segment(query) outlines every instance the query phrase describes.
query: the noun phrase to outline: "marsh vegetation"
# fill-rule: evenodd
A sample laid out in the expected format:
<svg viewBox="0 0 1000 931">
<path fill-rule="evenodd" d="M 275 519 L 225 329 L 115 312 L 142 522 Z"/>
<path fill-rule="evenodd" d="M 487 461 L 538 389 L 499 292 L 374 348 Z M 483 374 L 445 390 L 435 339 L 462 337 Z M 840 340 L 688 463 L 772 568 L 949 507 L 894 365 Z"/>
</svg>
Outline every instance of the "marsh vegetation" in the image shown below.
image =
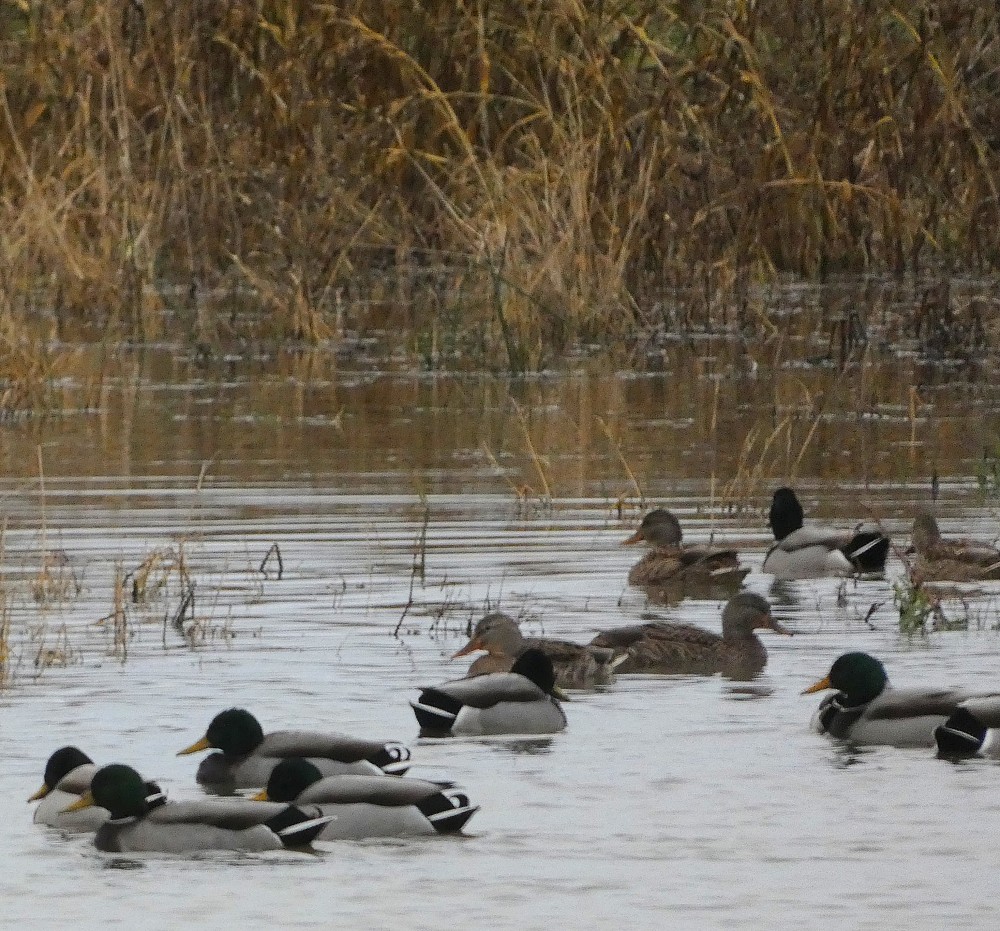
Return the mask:
<svg viewBox="0 0 1000 931">
<path fill-rule="evenodd" d="M 633 353 L 659 334 L 726 326 L 766 338 L 783 324 L 766 286 L 839 274 L 891 275 L 909 298 L 904 309 L 876 294 L 825 308 L 817 325 L 841 351 L 865 340 L 887 304 L 893 311 L 889 336 L 914 336 L 935 352 L 967 352 L 998 338 L 990 288 L 969 292 L 964 277 L 992 275 L 1000 252 L 997 177 L 1000 113 L 1000 12 L 984 4 L 829 0 L 741 3 L 425 3 L 406 6 L 361 0 L 343 3 L 68 0 L 2 4 L 0 159 L 0 367 L 8 375 L 7 404 L 44 402 L 45 378 L 69 362 L 50 340 L 150 341 L 171 327 L 201 353 L 235 342 L 273 340 L 328 345 L 373 332 L 393 334 L 393 349 L 430 367 L 484 363 L 515 371 L 541 368 L 577 349 Z"/>
</svg>

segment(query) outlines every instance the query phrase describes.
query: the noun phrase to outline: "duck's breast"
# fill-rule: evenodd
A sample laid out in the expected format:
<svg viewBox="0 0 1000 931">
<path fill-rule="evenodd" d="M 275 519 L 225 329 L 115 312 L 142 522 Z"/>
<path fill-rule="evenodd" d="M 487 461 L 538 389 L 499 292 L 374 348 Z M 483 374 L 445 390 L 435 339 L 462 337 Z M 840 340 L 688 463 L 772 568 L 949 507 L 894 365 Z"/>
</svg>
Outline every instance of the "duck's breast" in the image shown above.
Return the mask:
<svg viewBox="0 0 1000 931">
<path fill-rule="evenodd" d="M 106 809 L 96 806 L 72 812 L 66 812 L 62 809 L 80 800 L 80 794 L 64 791 L 58 788 L 53 790 L 40 801 L 34 812 L 33 819 L 35 823 L 43 824 L 73 833 L 96 832 L 110 815 Z"/>
</svg>

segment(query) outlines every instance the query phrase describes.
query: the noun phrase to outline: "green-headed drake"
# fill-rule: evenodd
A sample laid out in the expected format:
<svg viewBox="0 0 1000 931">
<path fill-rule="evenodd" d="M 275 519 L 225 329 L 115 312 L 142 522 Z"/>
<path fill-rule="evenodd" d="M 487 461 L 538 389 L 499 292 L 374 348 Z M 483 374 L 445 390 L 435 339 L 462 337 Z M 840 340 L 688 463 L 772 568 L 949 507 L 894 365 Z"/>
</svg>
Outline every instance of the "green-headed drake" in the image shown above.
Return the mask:
<svg viewBox="0 0 1000 931">
<path fill-rule="evenodd" d="M 75 745 L 58 748 L 49 758 L 45 767 L 43 784 L 27 801 L 40 801 L 34 812 L 33 821 L 69 832 L 94 832 L 108 819 L 108 811 L 100 806 L 89 806 L 83 809 L 66 812 L 67 808 L 79 800 L 90 790 L 93 777 L 99 767 Z M 160 792 L 159 785 L 147 781 L 146 786 L 147 795 L 152 796 Z"/>
<path fill-rule="evenodd" d="M 514 663 L 510 672 L 500 672 L 452 681 L 423 689 L 417 701 L 411 702 L 423 736 L 541 735 L 555 733 L 566 728 L 566 716 L 552 692 L 556 689 L 553 663 L 542 651 L 532 648 L 523 652 Z"/>
<path fill-rule="evenodd" d="M 68 746 L 57 749 L 49 758 L 44 769 L 43 785 L 27 800 L 41 802 L 34 810 L 33 822 L 59 828 L 69 832 L 95 832 L 108 817 L 107 809 L 92 806 L 80 811 L 66 812 L 66 808 L 81 798 L 89 791 L 93 776 L 98 768 L 88 756 L 75 746 Z"/>
<path fill-rule="evenodd" d="M 836 689 L 835 694 L 824 697 L 811 722 L 816 731 L 859 745 L 885 745 L 901 747 L 921 747 L 937 745 L 941 752 L 950 755 L 969 755 L 982 749 L 988 729 L 1000 726 L 1000 693 L 975 694 L 966 690 L 917 687 L 897 689 L 890 686 L 884 666 L 879 660 L 864 652 L 850 652 L 842 655 L 833 663 L 827 675 L 805 690 L 802 694 L 811 694 L 827 689 Z"/>
<path fill-rule="evenodd" d="M 769 522 L 776 541 L 765 557 L 762 570 L 780 579 L 810 578 L 828 575 L 847 575 L 857 573 L 879 573 L 884 571 L 890 544 L 889 540 L 878 528 L 861 526 L 853 530 L 843 530 L 816 524 L 804 526 L 804 511 L 795 493 L 791 488 L 783 487 L 774 492 L 769 513 Z"/>
<path fill-rule="evenodd" d="M 609 684 L 614 679 L 614 654 L 612 650 L 550 638 L 524 638 L 516 620 L 501 612 L 491 612 L 478 621 L 467 644 L 452 655 L 454 659 L 482 650 L 487 652 L 471 664 L 466 677 L 510 671 L 515 661 L 528 649 L 538 649 L 550 659 L 554 668 L 558 688 L 587 689 Z"/>
<path fill-rule="evenodd" d="M 1000 579 L 1000 550 L 991 544 L 965 539 L 946 539 L 942 537 L 934 515 L 922 511 L 914 520 L 911 538 L 911 549 L 917 556 L 914 575 L 922 581 L 976 581 Z"/>
<path fill-rule="evenodd" d="M 755 633 L 760 628 L 782 634 L 790 633 L 772 616 L 770 605 L 763 596 L 752 592 L 740 592 L 728 601 L 722 612 L 722 635 L 692 625 L 658 622 L 614 628 L 599 633 L 592 641 L 594 645 L 612 648 L 621 657 L 617 670 L 622 673 L 705 674 L 721 673 L 730 678 L 745 680 L 755 676 L 766 666 L 767 650 Z"/>
<path fill-rule="evenodd" d="M 324 815 L 334 816 L 317 837 L 323 840 L 427 835 L 458 832 L 478 809 L 464 793 L 425 780 L 384 776 L 356 775 L 323 776 L 311 762 L 301 757 L 281 761 L 272 771 L 265 790 L 254 798 L 261 801 L 284 802 L 318 807 Z"/>
<path fill-rule="evenodd" d="M 659 508 L 648 512 L 643 518 L 637 530 L 624 541 L 622 545 L 648 544 L 651 548 L 629 571 L 628 582 L 634 586 L 646 588 L 678 585 L 684 583 L 738 586 L 750 570 L 740 566 L 736 550 L 719 548 L 708 545 L 684 545 L 681 523 L 670 510 Z"/>
<path fill-rule="evenodd" d="M 265 733 L 256 718 L 244 709 L 228 709 L 215 716 L 203 738 L 177 755 L 191 754 L 212 748 L 219 750 L 202 760 L 197 772 L 197 782 L 224 792 L 239 788 L 261 788 L 266 784 L 271 772 L 280 760 L 290 757 L 308 758 L 326 775 L 344 774 L 401 775 L 409 769 L 411 752 L 403 744 L 355 738 L 336 733 L 284 730 Z"/>
<path fill-rule="evenodd" d="M 188 802 L 168 802 L 161 791 L 150 796 L 147 784 L 133 768 L 118 763 L 99 768 L 92 779 L 91 789 L 68 807 L 67 811 L 80 811 L 94 805 L 107 809 L 110 817 L 96 830 L 95 847 L 110 852 L 151 852 L 184 853 L 213 850 L 262 851 L 304 847 L 311 843 L 329 820 L 316 809 L 304 810 L 288 804 L 259 802 L 241 798 L 203 800 Z"/>
</svg>

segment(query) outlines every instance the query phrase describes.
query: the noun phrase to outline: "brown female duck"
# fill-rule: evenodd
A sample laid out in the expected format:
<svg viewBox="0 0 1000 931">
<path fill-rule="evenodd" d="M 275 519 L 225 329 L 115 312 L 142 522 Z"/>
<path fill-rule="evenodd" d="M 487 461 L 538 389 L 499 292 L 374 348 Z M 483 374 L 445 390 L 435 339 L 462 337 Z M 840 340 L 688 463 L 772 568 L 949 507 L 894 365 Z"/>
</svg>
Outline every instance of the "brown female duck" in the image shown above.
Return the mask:
<svg viewBox="0 0 1000 931">
<path fill-rule="evenodd" d="M 615 657 L 613 650 L 549 638 L 524 638 L 516 620 L 501 612 L 491 612 L 478 621 L 468 643 L 453 655 L 453 659 L 481 650 L 487 651 L 472 663 L 467 674 L 468 678 L 498 672 L 509 672 L 513 664 L 526 650 L 533 648 L 541 651 L 551 660 L 556 674 L 556 683 L 559 688 L 588 689 L 608 684 L 613 680 Z"/>
<path fill-rule="evenodd" d="M 609 647 L 622 657 L 617 671 L 624 673 L 666 673 L 721 674 L 734 679 L 751 679 L 764 668 L 767 658 L 766 648 L 753 631 L 766 628 L 785 635 L 790 633 L 773 618 L 769 604 L 761 595 L 751 592 L 741 592 L 729 600 L 722 611 L 722 636 L 692 625 L 657 622 L 616 628 L 599 633 L 590 643 L 595 646 Z"/>
<path fill-rule="evenodd" d="M 914 573 L 923 581 L 977 581 L 1000 578 L 1000 550 L 988 544 L 966 539 L 946 539 L 941 536 L 935 517 L 927 512 L 919 513 L 913 522 L 911 551 L 916 553 L 917 559 Z"/>
<path fill-rule="evenodd" d="M 635 532 L 622 545 L 633 545 L 644 541 L 653 548 L 633 566 L 628 575 L 628 583 L 640 587 L 654 587 L 686 582 L 739 585 L 750 569 L 740 567 L 736 550 L 715 548 L 707 545 L 682 545 L 682 528 L 675 515 L 667 509 L 657 508 L 646 514 Z"/>
</svg>

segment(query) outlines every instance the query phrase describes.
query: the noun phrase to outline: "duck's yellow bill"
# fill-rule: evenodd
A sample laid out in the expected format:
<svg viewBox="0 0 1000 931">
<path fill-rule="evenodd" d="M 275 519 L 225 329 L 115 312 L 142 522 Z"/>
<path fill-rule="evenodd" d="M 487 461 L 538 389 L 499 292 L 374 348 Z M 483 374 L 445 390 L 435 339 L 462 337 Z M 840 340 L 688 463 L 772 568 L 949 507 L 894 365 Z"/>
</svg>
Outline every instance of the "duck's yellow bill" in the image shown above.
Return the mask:
<svg viewBox="0 0 1000 931">
<path fill-rule="evenodd" d="M 552 695 L 562 701 L 570 701 L 571 699 L 567 692 L 559 686 L 553 686 L 551 693 Z"/>
<path fill-rule="evenodd" d="M 79 800 L 62 809 L 62 813 L 66 813 L 85 809 L 93 806 L 96 804 L 92 794 L 89 790 L 83 794 Z"/>
<path fill-rule="evenodd" d="M 49 794 L 51 790 L 47 784 L 43 783 L 41 787 L 32 795 L 26 800 L 29 802 L 40 800 Z"/>
<path fill-rule="evenodd" d="M 800 694 L 809 694 L 828 689 L 833 687 L 828 676 L 827 676 L 808 687 Z"/>
<path fill-rule="evenodd" d="M 211 744 L 206 736 L 190 746 L 178 752 L 177 755 L 187 755 L 203 751 L 211 748 Z"/>
<path fill-rule="evenodd" d="M 251 800 L 258 801 L 263 801 L 265 802 L 270 800 L 266 788 L 255 795 L 251 796 Z"/>
</svg>

